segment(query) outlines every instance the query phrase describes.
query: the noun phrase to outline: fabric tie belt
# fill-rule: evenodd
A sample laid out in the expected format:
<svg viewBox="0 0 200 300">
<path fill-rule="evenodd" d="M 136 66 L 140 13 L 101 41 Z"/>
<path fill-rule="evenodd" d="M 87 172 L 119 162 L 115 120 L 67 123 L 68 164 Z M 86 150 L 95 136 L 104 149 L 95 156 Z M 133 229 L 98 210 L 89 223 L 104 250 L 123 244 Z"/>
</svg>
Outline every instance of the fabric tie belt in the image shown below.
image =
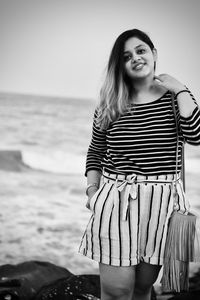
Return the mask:
<svg viewBox="0 0 200 300">
<path fill-rule="evenodd" d="M 124 221 L 128 220 L 127 219 L 129 208 L 130 203 L 128 202 L 132 201 L 137 200 L 138 196 L 137 190 L 137 184 L 140 183 L 145 183 L 166 184 L 171 184 L 174 188 L 174 209 L 178 205 L 177 200 L 177 196 L 185 197 L 183 190 L 183 186 L 180 177 L 177 178 L 177 180 L 173 179 L 172 180 L 162 179 L 142 179 L 138 178 L 138 175 L 134 174 L 128 175 L 126 179 L 118 178 L 116 174 L 114 174 L 104 173 L 103 176 L 110 181 L 110 180 L 114 182 L 116 189 L 114 189 L 114 203 L 117 202 L 121 201 L 121 205 L 122 210 L 121 213 L 121 219 Z M 118 194 L 119 191 L 122 197 L 119 197 L 119 192 Z M 112 176 L 115 175 L 116 177 Z"/>
</svg>

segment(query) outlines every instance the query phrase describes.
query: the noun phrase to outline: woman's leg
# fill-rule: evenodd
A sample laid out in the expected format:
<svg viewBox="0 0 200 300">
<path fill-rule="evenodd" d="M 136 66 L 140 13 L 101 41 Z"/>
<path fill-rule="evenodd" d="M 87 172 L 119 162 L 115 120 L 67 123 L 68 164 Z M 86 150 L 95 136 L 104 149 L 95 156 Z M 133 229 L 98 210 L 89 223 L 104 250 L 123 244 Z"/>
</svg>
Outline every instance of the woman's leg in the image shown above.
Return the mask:
<svg viewBox="0 0 200 300">
<path fill-rule="evenodd" d="M 151 298 L 151 293 L 152 287 L 156 280 L 159 274 L 159 272 L 161 268 L 161 266 L 157 265 L 152 265 L 147 263 L 141 262 L 140 264 L 136 266 L 136 278 L 135 283 L 134 292 L 132 300 L 150 300 Z"/>
<path fill-rule="evenodd" d="M 132 298 L 134 286 L 135 278 L 135 266 L 127 267 L 117 267 L 104 264 L 99 264 L 100 275 L 101 287 L 101 300 L 131 300 Z"/>
</svg>

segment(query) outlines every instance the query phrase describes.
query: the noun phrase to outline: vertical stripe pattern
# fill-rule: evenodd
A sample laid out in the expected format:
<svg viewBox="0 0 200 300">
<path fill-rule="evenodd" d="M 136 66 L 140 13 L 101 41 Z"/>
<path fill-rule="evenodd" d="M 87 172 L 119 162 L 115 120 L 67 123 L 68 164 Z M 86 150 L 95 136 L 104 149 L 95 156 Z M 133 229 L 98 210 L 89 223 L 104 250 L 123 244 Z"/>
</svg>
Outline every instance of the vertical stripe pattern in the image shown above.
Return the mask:
<svg viewBox="0 0 200 300">
<path fill-rule="evenodd" d="M 82 239 L 79 249 L 80 253 L 98 262 L 115 266 L 129 266 L 138 264 L 142 261 L 153 264 L 162 265 L 169 217 L 172 213 L 174 204 L 173 191 L 173 186 L 170 182 L 174 179 L 174 174 L 149 176 L 138 175 L 134 178 L 135 182 L 131 181 L 131 187 L 126 175 L 121 175 L 104 173 L 102 185 L 90 200 L 90 209 L 92 214 Z M 181 188 L 178 198 L 178 209 L 184 212 L 188 205 L 183 194 Z M 127 202 L 127 191 L 129 191 L 128 198 L 128 204 L 125 215 L 123 212 Z M 153 182 L 138 182 L 145 179 L 155 181 Z M 135 195 L 136 192 L 137 197 L 132 199 L 131 195 Z M 122 187 L 123 182 L 124 188 L 119 190 L 118 187 Z M 169 182 L 159 182 L 165 180 Z"/>
</svg>

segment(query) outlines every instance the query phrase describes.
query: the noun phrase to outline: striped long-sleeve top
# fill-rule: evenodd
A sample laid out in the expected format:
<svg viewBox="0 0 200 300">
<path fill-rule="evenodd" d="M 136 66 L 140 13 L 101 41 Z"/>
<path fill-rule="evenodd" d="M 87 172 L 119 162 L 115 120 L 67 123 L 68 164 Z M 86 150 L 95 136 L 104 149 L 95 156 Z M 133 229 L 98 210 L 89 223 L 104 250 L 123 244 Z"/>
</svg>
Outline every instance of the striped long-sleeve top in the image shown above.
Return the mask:
<svg viewBox="0 0 200 300">
<path fill-rule="evenodd" d="M 176 149 L 177 141 L 175 119 L 171 101 L 172 97 L 171 92 L 167 91 L 162 97 L 150 103 L 136 104 L 130 104 L 126 112 L 117 120 L 111 123 L 106 130 L 101 130 L 96 124 L 97 109 L 95 112 L 94 117 L 92 137 L 87 155 L 85 176 L 89 170 L 96 170 L 102 172 L 102 167 L 106 172 L 122 174 L 129 174 L 133 173 L 143 175 L 149 175 L 174 174 L 176 169 Z M 186 118 L 180 115 L 177 102 L 175 101 L 179 131 L 178 164 L 178 171 L 181 171 L 181 157 L 183 144 L 186 142 L 193 145 L 200 145 L 200 109 L 191 93 L 192 100 L 196 103 L 196 107 L 190 116 Z"/>
</svg>

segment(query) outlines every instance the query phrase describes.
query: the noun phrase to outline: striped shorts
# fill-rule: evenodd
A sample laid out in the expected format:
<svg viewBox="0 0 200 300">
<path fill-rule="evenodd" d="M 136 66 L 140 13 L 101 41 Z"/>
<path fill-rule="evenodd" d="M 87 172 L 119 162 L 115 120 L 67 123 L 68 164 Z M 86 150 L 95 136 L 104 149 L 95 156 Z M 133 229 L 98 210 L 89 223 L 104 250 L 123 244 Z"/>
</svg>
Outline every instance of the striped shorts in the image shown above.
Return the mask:
<svg viewBox="0 0 200 300">
<path fill-rule="evenodd" d="M 173 174 L 154 176 L 145 176 L 133 174 L 127 175 L 112 174 L 104 172 L 102 178 L 102 183 L 100 187 L 90 200 L 90 209 L 92 213 L 91 217 L 82 238 L 78 252 L 98 262 L 114 266 L 129 266 L 136 265 L 142 262 L 158 265 L 162 265 L 168 225 L 169 219 L 174 207 L 174 189 L 175 175 Z M 184 213 L 188 210 L 189 206 L 185 199 L 181 180 L 177 180 L 177 188 L 178 194 L 176 208 Z"/>
</svg>

